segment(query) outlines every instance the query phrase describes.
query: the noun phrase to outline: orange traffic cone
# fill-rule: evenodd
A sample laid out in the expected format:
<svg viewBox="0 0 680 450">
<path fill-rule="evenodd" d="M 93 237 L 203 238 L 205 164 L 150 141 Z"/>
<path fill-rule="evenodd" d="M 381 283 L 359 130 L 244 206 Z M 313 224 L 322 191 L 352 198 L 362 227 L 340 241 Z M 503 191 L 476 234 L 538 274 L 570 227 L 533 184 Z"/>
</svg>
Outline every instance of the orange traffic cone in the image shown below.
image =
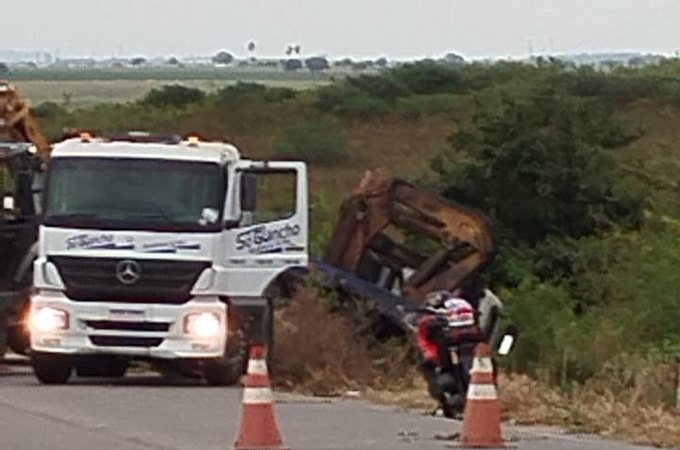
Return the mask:
<svg viewBox="0 0 680 450">
<path fill-rule="evenodd" d="M 461 442 L 464 447 L 479 448 L 506 448 L 501 431 L 501 410 L 494 382 L 494 376 L 491 358 L 491 347 L 485 343 L 480 343 L 476 348 L 469 389 L 467 395 L 467 401 L 464 414 L 462 436 Z"/>
<path fill-rule="evenodd" d="M 271 390 L 266 361 L 266 351 L 263 345 L 255 345 L 251 349 L 243 397 L 243 413 L 240 432 L 234 446 L 235 450 L 290 450 L 283 443 L 276 418 L 273 403 L 273 395 Z"/>
</svg>

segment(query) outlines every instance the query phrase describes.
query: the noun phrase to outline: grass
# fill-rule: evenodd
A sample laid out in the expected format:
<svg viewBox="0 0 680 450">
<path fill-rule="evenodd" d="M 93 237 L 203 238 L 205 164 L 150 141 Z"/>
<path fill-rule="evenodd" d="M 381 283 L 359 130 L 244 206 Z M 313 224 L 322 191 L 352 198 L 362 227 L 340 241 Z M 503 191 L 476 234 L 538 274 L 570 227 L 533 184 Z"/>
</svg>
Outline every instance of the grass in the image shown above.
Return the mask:
<svg viewBox="0 0 680 450">
<path fill-rule="evenodd" d="M 176 79 L 116 79 L 84 80 L 52 80 L 30 79 L 13 81 L 25 97 L 29 98 L 34 106 L 48 101 L 65 105 L 71 108 L 87 108 L 101 103 L 112 102 L 127 102 L 140 99 L 150 90 L 179 80 Z M 263 78 L 249 80 L 273 87 L 285 87 L 300 90 L 309 89 L 327 83 L 322 80 L 296 79 L 269 79 Z M 208 92 L 214 92 L 223 87 L 235 84 L 237 79 L 182 79 L 181 84 L 190 87 L 195 87 Z"/>
</svg>

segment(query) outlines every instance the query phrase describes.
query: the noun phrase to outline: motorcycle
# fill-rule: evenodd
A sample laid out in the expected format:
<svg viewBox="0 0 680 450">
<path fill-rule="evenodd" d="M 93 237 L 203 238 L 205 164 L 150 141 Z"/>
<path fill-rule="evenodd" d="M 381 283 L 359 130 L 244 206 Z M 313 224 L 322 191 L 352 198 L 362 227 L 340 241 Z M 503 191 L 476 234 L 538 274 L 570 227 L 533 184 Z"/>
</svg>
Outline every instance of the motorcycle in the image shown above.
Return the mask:
<svg viewBox="0 0 680 450">
<path fill-rule="evenodd" d="M 497 355 L 505 356 L 510 353 L 516 339 L 517 331 L 513 326 L 509 326 L 498 340 L 489 330 L 484 330 L 478 324 L 478 319 L 474 311 L 466 311 L 455 313 L 434 311 L 428 308 L 424 310 L 422 316 L 417 325 L 417 345 L 423 359 L 421 368 L 427 381 L 429 394 L 439 403 L 446 418 L 458 418 L 464 413 L 476 345 L 481 342 L 490 342 Z M 493 359 L 494 380 L 496 380 L 496 363 Z"/>
</svg>

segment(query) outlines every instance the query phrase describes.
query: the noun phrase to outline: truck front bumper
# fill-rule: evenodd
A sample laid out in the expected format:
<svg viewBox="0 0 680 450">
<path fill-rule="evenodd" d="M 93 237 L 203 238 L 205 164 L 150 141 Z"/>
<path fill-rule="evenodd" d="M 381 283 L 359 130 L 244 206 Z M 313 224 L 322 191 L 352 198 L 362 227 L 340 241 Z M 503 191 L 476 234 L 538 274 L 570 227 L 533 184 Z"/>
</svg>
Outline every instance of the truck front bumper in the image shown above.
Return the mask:
<svg viewBox="0 0 680 450">
<path fill-rule="evenodd" d="M 134 358 L 184 359 L 205 359 L 223 356 L 227 332 L 226 305 L 216 297 L 195 298 L 183 304 L 168 304 L 96 302 L 74 302 L 60 292 L 39 292 L 31 297 L 31 318 L 44 307 L 63 312 L 66 321 L 66 325 L 50 331 L 37 330 L 35 326 L 30 327 L 31 351 L 79 355 L 116 355 Z M 202 313 L 208 313 L 219 319 L 219 332 L 211 339 L 199 338 L 186 329 L 187 317 Z"/>
</svg>

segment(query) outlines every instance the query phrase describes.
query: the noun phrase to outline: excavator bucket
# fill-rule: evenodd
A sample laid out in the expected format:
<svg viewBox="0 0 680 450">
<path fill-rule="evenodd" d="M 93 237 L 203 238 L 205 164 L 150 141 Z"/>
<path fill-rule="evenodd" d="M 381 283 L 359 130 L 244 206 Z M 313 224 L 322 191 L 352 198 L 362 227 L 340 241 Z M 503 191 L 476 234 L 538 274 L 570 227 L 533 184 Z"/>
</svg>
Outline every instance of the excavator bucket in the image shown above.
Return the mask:
<svg viewBox="0 0 680 450">
<path fill-rule="evenodd" d="M 430 291 L 454 289 L 481 270 L 492 258 L 494 250 L 494 234 L 490 223 L 484 215 L 476 210 L 453 203 L 401 179 L 389 178 L 380 171 L 367 171 L 352 195 L 342 205 L 339 219 L 327 247 L 324 261 L 333 266 L 352 273 L 383 288 L 420 303 Z M 406 245 L 408 241 L 422 244 L 414 246 Z M 422 247 L 428 247 L 430 252 L 423 252 Z M 429 245 L 422 245 L 425 241 L 430 241 Z"/>
</svg>

